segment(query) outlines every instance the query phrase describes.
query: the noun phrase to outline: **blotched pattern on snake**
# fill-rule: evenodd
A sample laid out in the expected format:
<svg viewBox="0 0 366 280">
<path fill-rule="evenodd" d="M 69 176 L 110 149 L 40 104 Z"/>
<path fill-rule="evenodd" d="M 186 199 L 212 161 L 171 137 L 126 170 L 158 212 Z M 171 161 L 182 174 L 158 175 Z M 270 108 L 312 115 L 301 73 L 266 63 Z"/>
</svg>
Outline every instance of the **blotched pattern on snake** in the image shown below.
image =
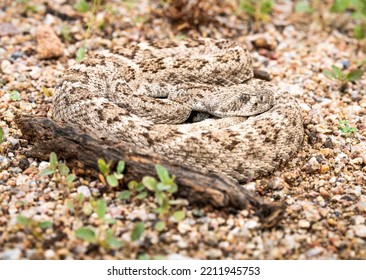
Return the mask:
<svg viewBox="0 0 366 280">
<path fill-rule="evenodd" d="M 108 139 L 120 143 L 130 143 L 143 150 L 157 153 L 177 162 L 202 171 L 222 173 L 238 181 L 246 181 L 272 172 L 296 153 L 302 144 L 304 133 L 300 109 L 295 99 L 288 93 L 279 89 L 271 83 L 253 78 L 253 69 L 250 55 L 246 47 L 230 40 L 198 39 L 184 42 L 162 41 L 151 43 L 141 43 L 134 46 L 107 51 L 91 56 L 67 70 L 61 78 L 54 95 L 54 119 L 77 126 L 84 132 L 94 137 Z"/>
</svg>

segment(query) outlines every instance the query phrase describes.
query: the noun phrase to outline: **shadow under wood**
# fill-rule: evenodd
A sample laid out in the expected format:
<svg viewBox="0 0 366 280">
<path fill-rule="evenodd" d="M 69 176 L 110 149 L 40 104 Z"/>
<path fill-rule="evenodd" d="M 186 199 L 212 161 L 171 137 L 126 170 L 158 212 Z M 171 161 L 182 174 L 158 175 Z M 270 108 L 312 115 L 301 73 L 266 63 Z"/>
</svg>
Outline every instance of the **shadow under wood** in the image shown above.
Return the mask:
<svg viewBox="0 0 366 280">
<path fill-rule="evenodd" d="M 269 228 L 277 225 L 282 218 L 286 207 L 284 204 L 267 204 L 254 194 L 246 190 L 237 183 L 220 174 L 205 174 L 201 172 L 168 160 L 160 155 L 137 149 L 128 144 L 117 144 L 112 142 L 96 139 L 77 131 L 77 129 L 69 126 L 61 127 L 50 119 L 30 116 L 16 116 L 16 122 L 22 132 L 24 138 L 28 140 L 33 146 L 27 153 L 28 156 L 44 160 L 48 160 L 50 152 L 54 152 L 68 162 L 79 161 L 83 163 L 84 167 L 99 171 L 97 161 L 101 158 L 107 161 L 112 161 L 113 168 L 119 160 L 125 161 L 126 166 L 123 180 L 127 182 L 132 179 L 138 180 L 147 175 L 155 177 L 155 164 L 162 164 L 171 174 L 175 174 L 179 189 L 178 195 L 184 197 L 192 203 L 209 204 L 216 208 L 226 208 L 245 209 L 251 206 L 260 218 L 264 228 Z"/>
</svg>

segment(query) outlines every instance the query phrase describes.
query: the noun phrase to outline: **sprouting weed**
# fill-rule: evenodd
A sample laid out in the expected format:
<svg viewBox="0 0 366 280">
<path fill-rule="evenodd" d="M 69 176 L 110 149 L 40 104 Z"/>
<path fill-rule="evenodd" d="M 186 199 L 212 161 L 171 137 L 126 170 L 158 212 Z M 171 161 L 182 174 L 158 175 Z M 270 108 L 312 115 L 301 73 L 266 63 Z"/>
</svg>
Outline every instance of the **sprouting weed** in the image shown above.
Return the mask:
<svg viewBox="0 0 366 280">
<path fill-rule="evenodd" d="M 360 79 L 364 73 L 364 71 L 360 69 L 353 70 L 346 73 L 339 68 L 337 66 L 333 65 L 330 70 L 324 70 L 323 73 L 328 78 L 337 80 L 340 88 L 343 92 L 347 83 L 352 81 L 356 81 Z"/>
<path fill-rule="evenodd" d="M 343 134 L 348 135 L 355 133 L 357 130 L 357 128 L 350 126 L 349 125 L 347 120 L 341 120 L 338 127 L 339 131 Z"/>
<path fill-rule="evenodd" d="M 123 179 L 123 172 L 125 167 L 125 163 L 123 161 L 119 161 L 117 164 L 116 170 L 112 173 L 110 172 L 110 168 L 111 162 L 107 163 L 102 159 L 98 159 L 98 165 L 99 169 L 101 172 L 101 176 L 99 176 L 101 180 L 104 184 L 108 183 L 107 184 L 112 187 L 117 187 L 119 184 L 119 180 Z"/>
<path fill-rule="evenodd" d="M 39 174 L 40 176 L 44 176 L 53 175 L 53 180 L 54 178 L 57 183 L 64 184 L 70 188 L 73 186 L 73 182 L 76 178 L 75 174 L 71 173 L 70 174 L 70 169 L 68 168 L 66 164 L 58 162 L 57 156 L 53 151 L 50 155 L 49 163 L 49 167 L 42 170 Z"/>
</svg>

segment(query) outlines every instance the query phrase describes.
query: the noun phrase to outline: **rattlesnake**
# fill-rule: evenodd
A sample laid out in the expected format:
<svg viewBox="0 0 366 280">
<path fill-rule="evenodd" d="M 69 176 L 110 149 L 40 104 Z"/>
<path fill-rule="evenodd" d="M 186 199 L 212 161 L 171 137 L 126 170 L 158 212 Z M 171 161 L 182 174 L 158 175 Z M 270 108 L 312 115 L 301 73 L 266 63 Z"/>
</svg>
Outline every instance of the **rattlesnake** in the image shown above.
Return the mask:
<svg viewBox="0 0 366 280">
<path fill-rule="evenodd" d="M 225 40 L 198 39 L 184 42 L 162 41 L 148 44 L 142 43 L 126 48 L 120 48 L 95 54 L 68 69 L 61 78 L 54 94 L 54 119 L 77 126 L 91 136 L 114 141 L 118 143 L 129 143 L 148 152 L 155 152 L 177 162 L 205 172 L 215 172 L 222 173 L 240 182 L 249 180 L 273 171 L 297 152 L 301 145 L 304 134 L 300 109 L 297 103 L 291 95 L 268 82 L 253 78 L 252 61 L 247 48 L 233 41 Z"/>
</svg>

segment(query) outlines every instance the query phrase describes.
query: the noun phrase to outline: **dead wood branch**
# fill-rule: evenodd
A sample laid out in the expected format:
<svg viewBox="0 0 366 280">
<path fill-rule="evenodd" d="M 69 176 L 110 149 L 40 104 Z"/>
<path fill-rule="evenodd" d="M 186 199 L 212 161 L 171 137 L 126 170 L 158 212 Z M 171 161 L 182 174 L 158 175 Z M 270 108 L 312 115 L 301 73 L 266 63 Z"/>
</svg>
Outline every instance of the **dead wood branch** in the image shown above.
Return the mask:
<svg viewBox="0 0 366 280">
<path fill-rule="evenodd" d="M 228 208 L 245 209 L 250 205 L 255 209 L 265 227 L 271 227 L 277 224 L 281 219 L 285 209 L 285 205 L 274 205 L 265 203 L 254 195 L 243 188 L 238 184 L 227 178 L 218 174 L 205 174 L 199 171 L 178 164 L 168 160 L 159 155 L 142 151 L 135 148 L 130 145 L 118 145 L 107 141 L 99 140 L 78 132 L 75 128 L 69 127 L 61 127 L 50 119 L 27 116 L 18 116 L 16 121 L 22 132 L 24 138 L 28 140 L 33 146 L 31 150 L 27 152 L 27 156 L 38 158 L 44 160 L 48 160 L 50 152 L 54 152 L 60 157 L 71 163 L 78 161 L 84 164 L 85 168 L 90 168 L 98 171 L 97 160 L 101 158 L 107 161 L 111 160 L 114 165 L 120 160 L 124 160 L 126 164 L 125 177 L 126 181 L 133 179 L 138 180 L 146 175 L 155 176 L 155 170 L 154 166 L 159 163 L 168 169 L 168 171 L 176 176 L 176 181 L 179 187 L 179 195 L 187 198 L 190 202 L 195 203 L 210 204 L 218 208 Z"/>
</svg>

